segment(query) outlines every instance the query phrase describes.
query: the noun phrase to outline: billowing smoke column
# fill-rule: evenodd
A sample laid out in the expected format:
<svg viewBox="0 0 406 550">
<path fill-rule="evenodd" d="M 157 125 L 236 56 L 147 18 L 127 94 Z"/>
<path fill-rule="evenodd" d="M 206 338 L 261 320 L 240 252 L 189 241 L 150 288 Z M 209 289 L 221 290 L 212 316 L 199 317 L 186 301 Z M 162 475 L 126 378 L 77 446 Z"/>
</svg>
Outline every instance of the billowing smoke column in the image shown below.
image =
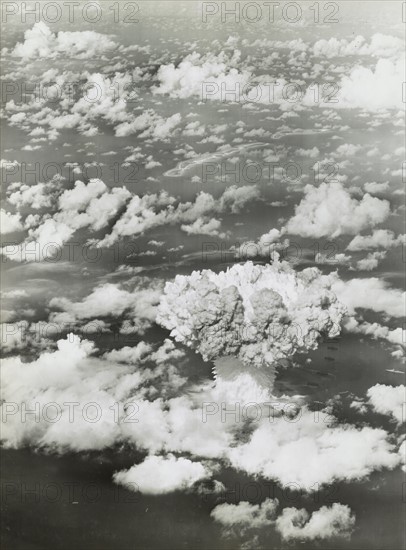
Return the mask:
<svg viewBox="0 0 406 550">
<path fill-rule="evenodd" d="M 336 279 L 336 274 L 324 275 L 316 268 L 308 268 L 298 273 L 286 262 L 281 262 L 277 259 L 272 265 L 262 266 L 250 262 L 235 265 L 224 272 L 216 273 L 210 270 L 195 271 L 189 276 L 178 275 L 173 282 L 167 283 L 159 306 L 157 320 L 161 325 L 170 330 L 172 338 L 199 352 L 206 361 L 232 356 L 248 367 L 270 367 L 273 371 L 279 361 L 296 353 L 316 348 L 321 334 L 333 337 L 339 334 L 341 321 L 346 309 L 331 290 L 331 285 Z"/>
</svg>

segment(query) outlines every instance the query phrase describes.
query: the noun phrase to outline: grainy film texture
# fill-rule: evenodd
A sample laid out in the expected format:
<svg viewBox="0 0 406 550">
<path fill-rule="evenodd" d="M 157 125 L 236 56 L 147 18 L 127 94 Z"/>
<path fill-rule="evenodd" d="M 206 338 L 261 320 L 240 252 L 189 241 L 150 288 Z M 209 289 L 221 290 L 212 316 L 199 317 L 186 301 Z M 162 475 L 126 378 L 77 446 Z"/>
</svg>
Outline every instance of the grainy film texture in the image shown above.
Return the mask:
<svg viewBox="0 0 406 550">
<path fill-rule="evenodd" d="M 2 203 L 1 208 L 1 539 L 4 550 L 297 550 L 401 550 L 405 548 L 405 291 L 405 1 L 300 0 L 292 1 L 58 0 L 1 2 Z"/>
</svg>

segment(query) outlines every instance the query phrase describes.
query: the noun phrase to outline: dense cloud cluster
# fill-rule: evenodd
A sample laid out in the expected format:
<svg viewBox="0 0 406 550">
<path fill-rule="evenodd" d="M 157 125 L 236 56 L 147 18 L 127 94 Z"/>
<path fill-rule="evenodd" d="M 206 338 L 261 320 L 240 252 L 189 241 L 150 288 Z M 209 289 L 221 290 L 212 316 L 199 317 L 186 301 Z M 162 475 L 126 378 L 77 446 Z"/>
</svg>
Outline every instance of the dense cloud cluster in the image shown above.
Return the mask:
<svg viewBox="0 0 406 550">
<path fill-rule="evenodd" d="M 227 396 L 220 389 L 205 382 L 196 386 L 193 392 L 186 391 L 190 386 L 179 370 L 184 354 L 167 339 L 159 346 L 141 342 L 134 348 L 126 347 L 97 356 L 94 344 L 69 334 L 66 340 L 58 340 L 58 350 L 51 352 L 43 352 L 33 361 L 23 362 L 20 357 L 9 357 L 2 362 L 1 377 L 3 419 L 7 419 L 1 435 L 5 447 L 18 448 L 27 445 L 64 452 L 70 450 L 78 451 L 99 450 L 125 442 L 151 455 L 168 455 L 164 460 L 146 458 L 145 466 L 140 465 L 115 478 L 120 483 L 136 482 L 147 493 L 158 493 L 159 487 L 146 476 L 153 465 L 161 463 L 168 470 L 173 468 L 177 481 L 161 488 L 162 492 L 183 489 L 199 478 L 208 478 L 217 470 L 206 463 L 202 467 L 174 459 L 171 454 L 192 456 L 202 459 L 220 459 L 237 470 L 286 483 L 296 482 L 307 492 L 315 491 L 316 484 L 327 484 L 340 479 L 352 480 L 360 479 L 381 468 L 393 469 L 401 463 L 402 458 L 384 430 L 340 424 L 330 415 L 330 422 L 315 422 L 314 413 L 304 406 L 294 423 L 276 415 L 272 422 L 265 416 L 254 423 L 249 438 L 244 433 L 246 423 L 234 415 L 212 414 L 204 405 L 223 402 Z M 206 422 L 201 414 L 207 409 Z"/>
<path fill-rule="evenodd" d="M 157 321 L 171 332 L 171 336 L 200 353 L 206 361 L 233 355 L 247 365 L 274 367 L 276 361 L 292 356 L 295 352 L 315 349 L 322 333 L 333 337 L 340 332 L 340 323 L 345 309 L 330 289 L 335 276 L 324 276 L 317 268 L 308 268 L 297 274 L 288 263 L 277 260 L 271 265 L 262 267 L 249 262 L 242 265 L 235 265 L 226 271 L 217 274 L 210 270 L 196 271 L 189 276 L 178 275 L 173 282 L 167 282 L 159 307 Z"/>
<path fill-rule="evenodd" d="M 140 342 L 136 347 L 110 351 L 103 356 L 96 357 L 97 350 L 93 342 L 69 334 L 66 339 L 58 341 L 56 350 L 41 353 L 37 359 L 24 363 L 19 356 L 3 359 L 1 371 L 1 392 L 3 420 L 1 438 L 4 445 L 9 448 L 17 448 L 27 445 L 63 452 L 70 450 L 78 451 L 99 450 L 128 439 L 135 441 L 141 449 L 155 444 L 162 447 L 162 437 L 153 434 L 154 419 L 159 422 L 162 400 L 148 401 L 159 394 L 167 395 L 181 387 L 184 382 L 175 366 L 183 356 L 182 352 L 176 349 L 171 341 L 167 340 L 158 346 Z M 130 422 L 143 417 L 143 423 Z M 164 384 L 165 390 L 157 391 Z M 34 412 L 25 414 L 25 410 Z"/>
</svg>

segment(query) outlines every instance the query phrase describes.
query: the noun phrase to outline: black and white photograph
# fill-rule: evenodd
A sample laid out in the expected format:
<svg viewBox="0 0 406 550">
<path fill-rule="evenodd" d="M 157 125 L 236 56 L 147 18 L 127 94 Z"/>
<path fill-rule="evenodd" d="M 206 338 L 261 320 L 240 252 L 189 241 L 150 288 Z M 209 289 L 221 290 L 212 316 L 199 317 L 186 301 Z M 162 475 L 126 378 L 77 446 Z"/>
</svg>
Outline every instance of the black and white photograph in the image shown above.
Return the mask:
<svg viewBox="0 0 406 550">
<path fill-rule="evenodd" d="M 138 0 L 1 1 L 1 312 L 0 537 L 2 550 L 406 550 L 405 200 L 406 4 L 403 0 Z"/>
</svg>

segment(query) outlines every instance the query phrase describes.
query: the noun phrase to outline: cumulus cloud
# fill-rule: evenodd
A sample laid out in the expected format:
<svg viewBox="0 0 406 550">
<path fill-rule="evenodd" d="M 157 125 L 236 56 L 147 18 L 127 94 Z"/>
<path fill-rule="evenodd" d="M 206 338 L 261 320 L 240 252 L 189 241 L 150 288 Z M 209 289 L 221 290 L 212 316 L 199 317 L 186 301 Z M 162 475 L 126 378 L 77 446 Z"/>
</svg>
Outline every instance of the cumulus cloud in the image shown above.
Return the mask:
<svg viewBox="0 0 406 550">
<path fill-rule="evenodd" d="M 24 320 L 14 323 L 4 322 L 0 324 L 0 335 L 3 353 L 7 354 L 12 353 L 26 349 L 30 349 L 31 351 L 39 349 L 45 349 L 51 346 L 51 342 L 48 338 L 48 334 L 41 323 L 30 323 Z M 2 311 L 2 315 L 4 319 L 4 314 Z"/>
<path fill-rule="evenodd" d="M 284 540 L 320 540 L 337 537 L 348 537 L 355 523 L 355 519 L 349 507 L 336 502 L 330 507 L 324 506 L 310 514 L 304 509 L 286 508 L 277 516 L 277 511 L 279 504 L 278 500 L 268 498 L 260 504 L 253 504 L 243 501 L 236 504 L 223 503 L 217 506 L 212 510 L 211 515 L 216 522 L 221 524 L 224 529 L 223 534 L 227 536 L 233 535 L 240 537 L 250 531 L 272 526 L 276 529 Z"/>
<path fill-rule="evenodd" d="M 168 65 L 162 65 L 159 69 L 157 75 L 160 85 L 154 89 L 154 94 L 168 94 L 172 97 L 177 98 L 187 98 L 193 96 L 202 97 L 202 89 L 203 85 L 212 85 L 217 91 L 216 95 L 210 94 L 210 99 L 221 99 L 221 85 L 230 90 L 234 90 L 237 83 L 242 87 L 246 85 L 250 79 L 251 73 L 247 71 L 240 72 L 237 67 L 241 57 L 241 52 L 236 50 L 231 58 L 224 52 L 218 55 L 210 54 L 203 56 L 195 52 L 187 56 L 181 61 L 177 67 L 172 63 Z"/>
<path fill-rule="evenodd" d="M 352 251 L 368 250 L 370 249 L 383 248 L 388 249 L 400 245 L 404 242 L 405 236 L 401 235 L 395 236 L 394 232 L 386 229 L 378 229 L 373 231 L 371 235 L 356 235 L 347 246 L 347 250 Z"/>
<path fill-rule="evenodd" d="M 404 55 L 395 60 L 387 59 L 379 59 L 375 67 L 371 69 L 366 67 L 360 66 L 354 67 L 348 76 L 344 76 L 339 84 L 339 101 L 331 104 L 336 108 L 359 108 L 371 111 L 377 111 L 381 109 L 398 110 L 403 110 L 402 91 L 402 84 L 405 78 L 404 59 Z"/>
<path fill-rule="evenodd" d="M 3 412 L 7 421 L 1 436 L 6 447 L 15 448 L 27 445 L 64 452 L 68 450 L 98 450 L 124 442 L 150 454 L 161 453 L 190 453 L 208 458 L 220 458 L 234 437 L 229 431 L 229 423 L 222 422 L 220 415 L 210 418 L 209 422 L 202 422 L 202 400 L 215 401 L 219 396 L 212 393 L 212 384 L 205 385 L 194 395 L 183 392 L 179 397 L 179 390 L 187 381 L 180 376 L 177 366 L 184 355 L 169 340 L 160 345 L 138 344 L 135 350 L 124 349 L 114 350 L 101 357 L 95 357 L 97 351 L 93 343 L 70 334 L 63 340 L 59 340 L 55 351 L 41 353 L 37 359 L 25 363 L 20 357 L 5 358 L 1 366 L 1 395 Z M 36 410 L 36 414 L 28 414 L 25 419 L 24 406 L 28 410 Z"/>
<path fill-rule="evenodd" d="M 220 225 L 216 221 L 212 222 L 205 218 L 210 214 L 226 212 L 238 213 L 248 202 L 258 199 L 260 195 L 259 189 L 255 186 L 246 185 L 241 187 L 231 186 L 224 191 L 223 195 L 216 199 L 209 193 L 201 192 L 197 195 L 194 201 L 180 202 L 165 192 L 157 194 L 148 194 L 141 197 L 134 194 L 125 211 L 113 226 L 111 233 L 99 242 L 99 246 L 110 246 L 122 236 L 139 235 L 155 227 L 180 223 L 184 231 L 191 234 L 198 233 L 207 234 L 207 230 L 212 234 L 219 234 Z"/>
<path fill-rule="evenodd" d="M 223 51 L 218 54 L 210 53 L 204 55 L 194 52 L 186 57 L 176 66 L 172 63 L 160 67 L 157 74 L 159 85 L 152 89 L 154 94 L 167 94 L 173 98 L 184 98 L 195 97 L 205 101 L 237 102 L 247 104 L 258 103 L 267 104 L 276 103 L 289 110 L 294 109 L 295 98 L 292 100 L 296 92 L 290 88 L 283 89 L 287 82 L 284 78 L 277 78 L 267 75 L 255 75 L 252 70 L 252 66 L 245 66 L 241 58 L 241 51 L 236 49 L 231 52 Z M 263 134 L 264 130 L 252 129 L 251 136 Z"/>
<path fill-rule="evenodd" d="M 144 494 L 167 494 L 176 491 L 182 491 L 190 489 L 199 481 L 210 478 L 212 474 L 209 469 L 199 462 L 194 462 L 188 459 L 182 457 L 176 458 L 174 455 L 170 454 L 164 457 L 160 456 L 149 456 L 140 464 L 136 465 L 125 471 L 121 471 L 114 474 L 113 478 L 116 483 L 126 486 L 133 490 L 137 490 Z"/>
<path fill-rule="evenodd" d="M 233 504 L 225 503 L 217 505 L 211 512 L 211 517 L 225 528 L 225 534 L 232 534 L 235 529 L 238 530 L 238 535 L 243 535 L 247 530 L 260 528 L 274 524 L 277 509 L 279 504 L 278 500 L 268 498 L 260 504 L 251 504 L 243 500 L 237 504 Z"/>
<path fill-rule="evenodd" d="M 135 282 L 133 291 L 112 283 L 105 283 L 97 287 L 87 296 L 83 300 L 75 302 L 63 297 L 52 298 L 49 304 L 50 308 L 61 310 L 61 313 L 53 312 L 50 316 L 51 322 L 73 323 L 94 318 L 107 317 L 119 317 L 125 315 L 131 319 L 133 332 L 143 333 L 154 321 L 162 290 L 162 284 L 161 280 L 149 281 L 140 279 Z"/>
<path fill-rule="evenodd" d="M 151 109 L 146 111 L 142 114 L 136 117 L 131 120 L 131 116 L 125 118 L 130 118 L 130 121 L 125 121 L 116 126 L 115 131 L 116 136 L 121 137 L 129 136 L 138 132 L 140 137 L 144 138 L 149 137 L 162 140 L 166 139 L 171 135 L 173 131 L 181 122 L 181 117 L 180 112 L 172 115 L 166 119 L 158 115 Z"/>
<path fill-rule="evenodd" d="M 10 161 L 6 159 L 0 159 L 0 168 L 3 169 L 9 169 L 11 168 L 20 166 L 20 164 L 17 160 L 11 161 Z"/>
<path fill-rule="evenodd" d="M 364 187 L 365 191 L 371 194 L 377 194 L 386 192 L 389 188 L 389 182 L 384 182 L 380 183 L 376 182 L 368 182 L 364 184 Z"/>
<path fill-rule="evenodd" d="M 343 281 L 337 280 L 333 285 L 333 290 L 336 294 L 338 298 L 348 309 L 348 313 L 354 313 L 357 308 L 362 308 L 369 309 L 376 312 L 382 312 L 394 317 L 404 317 L 404 304 L 406 293 L 398 289 L 389 287 L 388 283 L 380 278 L 373 278 L 351 279 L 347 281 Z"/>
<path fill-rule="evenodd" d="M 101 284 L 83 296 L 62 293 L 51 301 L 51 320 L 76 324 L 91 332 L 89 321 L 95 318 L 106 331 L 112 318 L 123 334 L 134 329 L 140 334 L 154 323 L 159 303 L 159 322 L 172 332 L 170 336 L 215 362 L 216 386 L 207 380 L 192 387 L 177 367 L 184 356 L 171 339 L 160 344 L 140 342 L 136 345 L 100 352 L 90 343 L 70 336 L 59 343 L 56 351 L 40 353 L 37 359 L 8 358 L 2 368 L 4 401 L 27 404 L 27 410 L 53 402 L 61 406 L 61 419 L 54 424 L 40 415 L 40 421 L 20 422 L 20 411 L 9 414 L 9 426 L 3 434 L 6 446 L 18 448 L 27 444 L 61 451 L 88 451 L 125 443 L 149 454 L 141 463 L 115 474 L 114 481 L 149 495 L 195 490 L 198 483 L 211 477 L 209 458 L 250 475 L 285 483 L 299 482 L 305 493 L 319 483 L 362 479 L 375 470 L 395 467 L 401 458 L 385 431 L 331 421 L 329 425 L 314 422 L 313 413 L 304 407 L 291 422 L 278 418 L 261 422 L 222 420 L 221 411 L 202 423 L 202 404 L 264 402 L 270 399 L 276 364 L 298 352 L 315 349 L 320 336 L 337 336 L 345 308 L 367 307 L 400 317 L 402 294 L 372 278 L 360 283 L 339 281 L 334 274 L 326 276 L 314 268 L 297 272 L 277 261 L 271 266 L 238 265 L 226 272 L 198 271 L 169 283 L 161 300 L 161 285 Z M 238 214 L 261 195 L 256 186 L 230 187 L 221 196 L 202 193 L 187 201 L 160 191 L 140 197 L 123 188 L 107 189 L 103 182 L 93 180 L 88 183 L 76 182 L 73 188 L 51 194 L 47 183 L 30 186 L 11 184 L 7 199 L 15 208 L 56 208 L 51 214 L 36 213 L 28 220 L 23 214 L 7 214 L 9 225 L 30 231 L 27 242 L 43 244 L 52 241 L 65 244 L 77 230 L 102 231 L 93 242 L 108 246 L 121 237 L 141 235 L 153 229 L 175 224 L 188 234 L 226 236 L 221 227 L 222 213 Z M 309 187 L 288 226 L 293 233 L 314 236 L 356 235 L 348 250 L 373 250 L 401 244 L 392 231 L 377 230 L 362 236 L 357 233 L 381 223 L 389 213 L 389 203 L 372 197 L 352 198 L 341 184 L 321 184 L 317 190 Z M 42 122 L 56 132 L 70 127 L 92 136 L 97 120 L 114 124 L 116 139 L 136 135 L 136 139 L 164 140 L 181 135 L 181 114 L 159 114 L 150 108 L 128 113 L 125 102 L 114 99 L 113 75 L 81 73 L 81 78 L 102 86 L 102 100 L 63 102 L 56 113 L 41 112 L 28 124 Z M 348 507 L 338 504 L 311 513 L 289 508 L 276 517 L 276 502 L 269 499 L 261 504 L 217 505 L 211 516 L 226 529 L 276 528 L 285 540 L 310 540 L 346 535 L 355 522 Z M 177 65 L 162 66 L 158 73 L 159 86 L 153 94 L 169 94 L 177 105 L 180 99 L 201 96 L 203 81 L 230 89 L 249 80 L 252 75 L 237 52 L 232 56 L 189 56 Z M 83 33 L 49 33 L 44 41 L 34 33 L 15 49 L 23 59 L 28 48 L 34 57 L 85 57 L 107 52 L 100 37 L 93 36 L 89 47 Z M 398 393 L 375 387 L 368 392 L 370 406 L 398 420 Z M 404 332 L 375 323 L 359 323 L 353 331 L 400 344 Z M 253 255 L 268 256 L 270 247 L 277 250 L 286 231 L 273 229 L 259 237 Z M 299 40 L 273 46 L 297 51 L 290 58 L 300 77 L 307 47 Z M 98 423 L 87 422 L 82 415 L 91 401 L 101 406 L 102 416 Z M 149 151 L 137 158 L 140 148 L 130 148 L 135 160 L 146 159 L 146 168 L 158 166 Z M 398 47 L 381 40 L 382 56 L 391 57 Z M 204 127 L 190 122 L 184 134 L 201 135 Z M 139 422 L 116 422 L 116 403 L 122 420 L 135 412 Z M 182 142 L 178 155 L 191 159 L 195 152 Z M 365 190 L 372 194 L 384 191 L 382 184 L 365 184 Z M 358 153 L 354 145 L 345 145 L 336 151 L 342 155 Z M 13 353 L 23 347 L 22 339 L 9 337 Z M 374 109 L 378 103 L 391 104 L 388 95 L 373 103 L 369 95 L 365 99 Z M 355 45 L 341 43 L 322 47 L 342 51 Z M 377 55 L 379 43 L 373 37 L 368 55 Z M 246 135 L 265 135 L 268 130 L 247 128 Z M 68 403 L 79 402 L 72 424 Z M 337 134 L 341 121 L 326 114 Z M 117 73 L 114 80 L 126 85 L 131 78 Z M 315 158 L 319 150 L 314 148 L 298 154 Z M 238 127 L 236 143 L 244 138 L 244 128 Z M 17 113 L 21 124 L 27 126 L 26 113 Z M 155 66 L 156 59 L 148 59 L 148 70 Z M 347 94 L 349 98 L 355 106 L 362 101 Z M 263 118 L 270 114 L 253 108 Z M 164 54 L 164 64 L 174 58 Z M 347 73 L 356 81 L 352 67 Z M 154 236 L 161 240 L 162 228 Z"/>
<path fill-rule="evenodd" d="M 221 227 L 221 221 L 214 218 L 199 218 L 189 225 L 185 224 L 181 225 L 181 229 L 185 232 L 190 235 L 197 234 L 213 236 L 217 236 L 221 238 L 227 237 L 225 233 L 218 231 Z"/>
<path fill-rule="evenodd" d="M 259 475 L 267 479 L 277 479 L 283 484 L 296 483 L 304 490 L 311 492 L 314 488 L 314 484 L 320 485 L 329 484 L 337 480 L 343 479 L 348 481 L 362 479 L 375 470 L 385 468 L 394 469 L 399 463 L 399 457 L 395 451 L 395 446 L 387 441 L 387 435 L 384 430 L 367 427 L 359 428 L 346 424 L 328 425 L 322 422 L 315 422 L 314 413 L 304 408 L 298 420 L 289 423 L 289 429 L 286 429 L 286 423 L 277 419 L 274 423 L 262 422 L 248 442 L 229 450 L 228 457 L 232 466 L 252 475 Z M 303 464 L 308 465 L 304 469 Z"/>
<path fill-rule="evenodd" d="M 19 213 L 13 214 L 1 208 L 0 213 L 0 222 L 1 230 L 2 234 L 8 234 L 10 233 L 24 230 L 24 226 L 22 222 L 21 216 Z"/>
<path fill-rule="evenodd" d="M 376 385 L 368 389 L 367 393 L 368 401 L 375 411 L 382 414 L 392 416 L 398 424 L 405 422 L 406 392 L 406 388 L 405 385 L 394 386 L 390 386 L 382 384 L 376 384 Z"/>
<path fill-rule="evenodd" d="M 74 126 L 78 125 L 83 128 L 88 124 L 93 123 L 99 118 L 103 119 L 111 123 L 124 123 L 133 117 L 132 113 L 127 111 L 126 107 L 138 98 L 136 84 L 140 77 L 135 69 L 131 72 L 115 73 L 114 78 L 98 72 L 90 73 L 86 71 L 80 78 L 81 85 L 78 89 L 80 95 L 72 106 L 69 114 L 56 117 L 50 120 L 51 127 L 58 128 L 63 127 L 70 123 Z M 152 109 L 145 113 L 144 119 L 150 120 L 155 114 Z"/>
<path fill-rule="evenodd" d="M 331 417 L 330 424 L 315 421 L 314 414 L 305 407 L 288 423 L 279 413 L 271 421 L 267 414 L 254 423 L 240 420 L 234 415 L 208 414 L 205 422 L 201 412 L 207 404 L 245 402 L 251 399 L 250 386 L 240 387 L 240 394 L 207 381 L 196 386 L 187 386 L 179 397 L 179 390 L 187 381 L 181 377 L 176 366 L 182 358 L 179 351 L 168 340 L 161 345 L 138 344 L 134 350 L 123 348 L 98 357 L 93 343 L 69 334 L 65 340 L 59 340 L 55 351 L 41 353 L 37 359 L 23 362 L 20 357 L 8 357 L 1 364 L 3 418 L 7 418 L 1 435 L 6 447 L 17 448 L 27 445 L 63 452 L 69 450 L 79 451 L 103 449 L 124 442 L 152 455 L 191 455 L 199 459 L 216 459 L 248 474 L 288 483 L 296 483 L 306 492 L 313 492 L 316 486 L 343 479 L 350 480 L 361 479 L 377 469 L 396 467 L 402 461 L 398 451 L 387 439 L 388 434 L 383 430 L 339 424 Z M 191 464 L 170 457 L 158 460 L 163 467 L 177 473 L 166 480 L 165 490 L 176 490 L 191 484 L 195 477 L 209 477 L 210 466 L 203 465 L 204 470 L 188 457 Z M 154 462 L 147 462 L 119 475 L 117 482 L 134 482 L 145 492 L 153 493 L 158 490 L 155 480 L 147 476 Z M 24 408 L 37 411 L 25 416 Z M 247 433 L 247 422 L 252 426 Z"/>
<path fill-rule="evenodd" d="M 273 228 L 266 233 L 260 236 L 260 238 L 256 241 L 249 241 L 243 243 L 237 247 L 234 246 L 230 249 L 235 252 L 236 258 L 243 260 L 258 257 L 264 257 L 272 260 L 275 256 L 275 252 L 284 248 L 286 249 L 289 245 L 289 239 L 281 240 L 284 233 L 284 229 L 280 230 Z"/>
<path fill-rule="evenodd" d="M 7 402 L 16 403 L 17 411 L 9 415 L 2 431 L 3 442 L 8 447 L 17 447 L 25 443 L 32 443 L 41 446 L 71 447 L 77 450 L 100 448 L 116 439 L 114 421 L 105 419 L 102 426 L 97 425 L 97 431 L 91 422 L 87 422 L 78 414 L 74 423 L 69 423 L 69 409 L 64 403 L 85 399 L 80 406 L 85 407 L 88 397 L 108 408 L 114 401 L 114 395 L 100 389 L 100 377 L 104 375 L 92 368 L 91 361 L 85 361 L 93 350 L 93 343 L 75 338 L 66 341 L 62 340 L 58 342 L 58 351 L 43 354 L 33 363 L 23 363 L 20 358 L 14 357 L 4 360 L 2 367 L 2 397 L 6 403 L 3 406 L 6 412 L 11 412 Z M 28 415 L 25 423 L 20 415 L 22 403 L 27 403 L 27 409 L 37 409 L 39 416 Z M 118 374 L 116 369 L 105 377 L 105 384 L 111 386 Z M 58 410 L 50 406 L 49 414 L 41 415 L 41 410 L 49 403 L 57 403 Z M 59 410 L 63 410 L 59 422 L 51 422 Z M 81 370 L 86 366 L 88 370 L 87 375 Z"/>
<path fill-rule="evenodd" d="M 93 239 L 88 241 L 88 245 L 109 247 L 122 237 L 140 235 L 153 228 L 165 225 L 180 224 L 182 230 L 189 234 L 205 234 L 226 237 L 226 233 L 220 231 L 221 222 L 215 218 L 208 218 L 216 213 L 230 212 L 236 214 L 242 211 L 249 202 L 260 199 L 260 190 L 255 186 L 248 185 L 239 187 L 229 186 L 217 200 L 210 193 L 200 192 L 193 201 L 181 202 L 163 190 L 158 194 L 134 195 L 124 187 L 115 187 L 109 190 L 102 180 L 95 178 L 85 183 L 77 179 L 73 188 L 64 190 L 58 185 L 52 198 L 53 214 L 35 215 L 28 215 L 23 222 L 19 214 L 3 214 L 6 228 L 28 228 L 28 236 L 22 244 L 3 247 L 1 253 L 10 259 L 16 261 L 42 261 L 61 253 L 61 248 L 78 229 L 87 228 L 93 233 L 102 229 L 123 210 L 108 234 L 99 240 Z M 26 205 L 32 194 L 23 186 L 22 190 L 12 192 L 13 201 L 20 206 Z M 42 206 L 46 205 L 41 193 L 48 188 L 48 184 L 39 184 L 40 195 L 35 199 Z"/>
<path fill-rule="evenodd" d="M 16 261 L 40 261 L 52 257 L 69 239 L 76 231 L 82 228 L 88 228 L 92 231 L 97 231 L 105 227 L 130 198 L 131 194 L 125 187 L 108 189 L 106 185 L 99 179 L 92 179 L 86 184 L 78 180 L 72 189 L 65 189 L 55 200 L 57 209 L 52 217 L 48 214 L 35 218 L 29 216 L 25 219 L 31 221 L 27 239 L 21 245 L 2 248 L 2 254 Z M 21 202 L 22 198 L 20 195 L 15 199 Z"/>
<path fill-rule="evenodd" d="M 130 70 L 108 74 L 96 71 L 59 71 L 53 68 L 36 77 L 35 83 L 41 88 L 46 89 L 46 94 L 42 94 L 40 99 L 33 97 L 29 103 L 22 106 L 16 105 L 13 99 L 6 103 L 5 114 L 10 125 L 16 126 L 27 132 L 33 141 L 55 140 L 61 131 L 68 129 L 75 129 L 83 135 L 92 137 L 103 131 L 103 127 L 106 123 L 114 126 L 115 135 L 122 138 L 136 133 L 138 138 L 155 141 L 160 140 L 166 141 L 180 130 L 179 126 L 182 120 L 181 113 L 176 113 L 166 117 L 158 113 L 152 108 L 145 108 L 141 114 L 131 107 L 137 102 L 143 102 L 140 89 L 146 68 L 136 67 Z M 31 150 L 41 146 L 25 145 Z"/>
<path fill-rule="evenodd" d="M 112 350 L 106 353 L 102 356 L 107 360 L 122 363 L 138 363 L 149 354 L 152 352 L 152 345 L 141 340 L 137 345 L 133 347 L 125 346 L 117 350 Z"/>
<path fill-rule="evenodd" d="M 340 182 L 332 182 L 330 183 L 322 183 L 318 188 L 308 184 L 304 189 L 305 196 L 295 210 L 295 214 L 286 224 L 287 233 L 297 234 L 306 237 L 318 237 L 327 236 L 334 238 L 344 234 L 355 234 L 366 228 L 382 222 L 386 219 L 390 211 L 389 201 L 379 199 L 366 193 L 360 201 L 352 197 Z"/>
<path fill-rule="evenodd" d="M 356 263 L 356 269 L 366 271 L 370 271 L 375 270 L 378 265 L 380 260 L 385 259 L 387 252 L 385 251 L 376 251 L 370 253 L 364 258 L 360 260 Z"/>
<path fill-rule="evenodd" d="M 34 24 L 32 28 L 25 31 L 24 36 L 24 42 L 16 45 L 12 52 L 13 56 L 25 59 L 46 58 L 55 58 L 61 55 L 80 58 L 81 59 L 91 59 L 104 53 L 114 49 L 118 46 L 109 36 L 98 33 L 94 31 L 59 31 L 57 34 L 53 33 L 45 23 L 41 21 Z"/>
<path fill-rule="evenodd" d="M 51 207 L 60 189 L 60 182 L 58 179 L 54 179 L 46 183 L 38 183 L 34 185 L 29 185 L 18 182 L 13 183 L 8 186 L 7 193 L 7 199 L 9 203 L 19 209 L 27 206 L 33 209 L 38 209 Z"/>
<path fill-rule="evenodd" d="M 308 268 L 297 274 L 287 263 L 276 260 L 274 264 L 262 267 L 249 262 L 242 265 L 236 265 L 226 271 L 217 274 L 210 270 L 196 271 L 189 276 L 178 275 L 173 282 L 167 282 L 159 307 L 157 322 L 171 331 L 171 336 L 176 340 L 198 351 L 206 361 L 231 356 L 241 361 L 248 371 L 255 371 L 263 365 L 273 373 L 277 360 L 291 356 L 297 351 L 315 349 L 321 334 L 337 335 L 340 330 L 340 322 L 345 310 L 330 290 L 334 276 L 324 276 L 316 268 Z"/>
<path fill-rule="evenodd" d="M 101 240 L 100 246 L 110 246 L 116 242 L 121 236 L 138 235 L 143 233 L 149 229 L 167 223 L 168 215 L 167 208 L 172 206 L 175 202 L 175 198 L 170 196 L 164 191 L 159 194 L 151 194 L 141 197 L 137 195 L 133 196 L 127 206 L 126 210 L 116 222 L 113 227 L 111 233 Z"/>
<path fill-rule="evenodd" d="M 56 350 L 41 353 L 37 359 L 24 363 L 20 357 L 10 357 L 3 360 L 1 367 L 1 393 L 4 422 L 1 437 L 6 447 L 17 448 L 27 444 L 63 452 L 67 450 L 81 451 L 109 447 L 120 441 L 131 441 L 141 447 L 153 443 L 154 435 L 161 447 L 163 435 L 170 434 L 163 427 L 164 414 L 161 400 L 147 401 L 145 395 L 159 394 L 157 387 L 164 385 L 167 391 L 171 386 L 176 392 L 181 385 L 176 367 L 171 362 L 180 357 L 169 342 L 164 343 L 165 351 L 154 345 L 152 353 L 146 352 L 132 362 L 115 361 L 110 358 L 95 356 L 96 349 L 93 343 L 70 334 L 65 340 L 58 340 Z M 163 358 L 161 362 L 156 364 L 154 354 Z M 34 410 L 36 414 L 24 414 L 25 410 Z M 147 364 L 152 364 L 152 368 L 147 368 Z"/>
<path fill-rule="evenodd" d="M 333 37 L 327 40 L 323 39 L 316 41 L 313 46 L 313 53 L 317 56 L 325 56 L 329 58 L 341 56 L 339 57 L 354 55 L 360 56 L 391 57 L 398 55 L 404 50 L 404 41 L 396 37 L 377 33 L 371 36 L 370 43 L 366 43 L 365 38 L 360 35 L 350 41 Z"/>
<path fill-rule="evenodd" d="M 324 506 L 310 515 L 305 509 L 285 508 L 280 516 L 276 519 L 276 528 L 280 533 L 283 539 L 288 540 L 306 540 L 325 539 L 337 537 L 348 537 L 355 523 L 355 517 L 353 516 L 349 507 L 335 502 L 331 507 Z"/>
<path fill-rule="evenodd" d="M 231 213 L 240 213 L 248 203 L 254 200 L 259 199 L 260 195 L 260 190 L 254 185 L 237 186 L 233 185 L 226 189 L 220 199 L 220 210 L 230 210 Z"/>
<path fill-rule="evenodd" d="M 406 342 L 406 330 L 399 327 L 395 329 L 391 329 L 387 326 L 384 326 L 378 323 L 372 323 L 364 322 L 360 323 L 352 317 L 347 320 L 344 326 L 347 331 L 367 335 L 375 339 L 384 339 L 393 344 L 405 346 Z"/>
</svg>

